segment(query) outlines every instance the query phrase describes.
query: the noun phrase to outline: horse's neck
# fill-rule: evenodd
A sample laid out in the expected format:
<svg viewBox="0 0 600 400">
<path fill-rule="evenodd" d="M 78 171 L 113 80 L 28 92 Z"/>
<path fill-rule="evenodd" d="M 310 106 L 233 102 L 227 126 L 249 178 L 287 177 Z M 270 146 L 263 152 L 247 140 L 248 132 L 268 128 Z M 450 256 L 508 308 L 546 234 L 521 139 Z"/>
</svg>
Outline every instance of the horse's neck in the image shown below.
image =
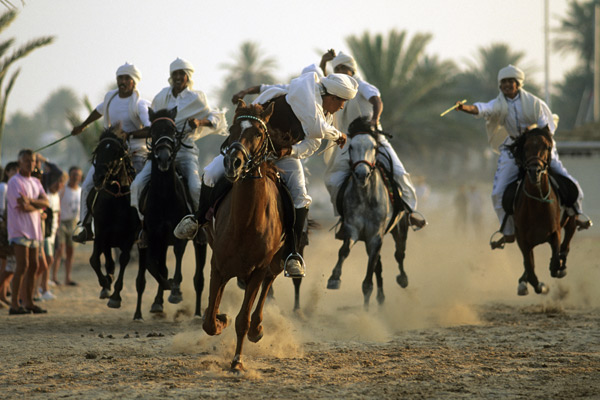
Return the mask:
<svg viewBox="0 0 600 400">
<path fill-rule="evenodd" d="M 270 178 L 264 177 L 256 179 L 247 179 L 234 183 L 231 192 L 232 197 L 230 214 L 235 222 L 241 226 L 256 225 L 255 220 L 264 218 L 268 204 L 272 196 L 268 189 L 269 185 L 267 181 Z"/>
</svg>

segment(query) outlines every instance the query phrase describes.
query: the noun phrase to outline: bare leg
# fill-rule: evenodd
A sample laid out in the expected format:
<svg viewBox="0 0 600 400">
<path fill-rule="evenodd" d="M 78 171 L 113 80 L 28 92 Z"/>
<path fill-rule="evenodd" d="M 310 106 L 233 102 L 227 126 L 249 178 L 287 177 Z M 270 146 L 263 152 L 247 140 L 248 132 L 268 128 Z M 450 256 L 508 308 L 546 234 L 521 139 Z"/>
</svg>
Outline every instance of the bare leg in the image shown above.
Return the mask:
<svg viewBox="0 0 600 400">
<path fill-rule="evenodd" d="M 71 277 L 72 267 L 74 252 L 73 246 L 71 246 L 65 245 L 66 249 L 65 269 L 66 273 L 65 282 L 67 285 L 72 281 Z"/>
<path fill-rule="evenodd" d="M 27 247 L 19 245 L 13 245 L 14 250 L 16 259 L 16 265 L 14 274 L 12 282 L 11 293 L 11 307 L 15 310 L 20 307 L 19 302 L 19 297 L 23 280 L 24 274 L 28 267 L 29 253 Z"/>
<path fill-rule="evenodd" d="M 55 255 L 51 267 L 51 278 L 54 282 L 58 283 L 58 271 L 60 267 L 60 265 L 62 261 L 65 245 L 61 243 L 56 249 Z"/>
<path fill-rule="evenodd" d="M 36 280 L 36 276 L 39 265 L 39 248 L 29 248 L 28 257 L 29 255 L 29 263 L 28 267 L 25 272 L 23 282 L 23 288 L 25 289 L 24 306 L 27 308 L 33 308 L 34 304 L 33 300 Z"/>
</svg>

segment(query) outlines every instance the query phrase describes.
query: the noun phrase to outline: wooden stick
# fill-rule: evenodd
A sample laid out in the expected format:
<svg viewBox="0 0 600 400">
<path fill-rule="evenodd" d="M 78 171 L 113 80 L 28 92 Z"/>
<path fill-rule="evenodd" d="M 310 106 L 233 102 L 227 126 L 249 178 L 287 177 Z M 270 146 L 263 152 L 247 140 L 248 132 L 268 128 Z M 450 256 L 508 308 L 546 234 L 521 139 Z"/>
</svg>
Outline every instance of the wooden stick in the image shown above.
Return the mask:
<svg viewBox="0 0 600 400">
<path fill-rule="evenodd" d="M 36 153 L 47 148 L 56 144 L 72 136 L 73 135 L 69 134 L 49 144 L 38 149 L 33 152 Z"/>
<path fill-rule="evenodd" d="M 441 112 L 440 117 L 442 117 L 451 111 L 455 109 L 460 105 L 465 104 L 467 100 L 465 99 L 463 100 L 457 104 L 456 104 L 442 113 Z"/>
</svg>

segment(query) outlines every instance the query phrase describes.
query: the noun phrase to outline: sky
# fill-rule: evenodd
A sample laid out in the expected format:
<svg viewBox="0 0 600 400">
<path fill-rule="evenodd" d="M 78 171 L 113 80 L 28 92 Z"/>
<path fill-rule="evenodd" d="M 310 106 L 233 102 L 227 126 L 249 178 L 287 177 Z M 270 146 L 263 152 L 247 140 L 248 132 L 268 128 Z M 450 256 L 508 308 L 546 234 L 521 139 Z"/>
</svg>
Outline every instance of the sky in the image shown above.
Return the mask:
<svg viewBox="0 0 600 400">
<path fill-rule="evenodd" d="M 195 88 L 204 91 L 216 106 L 218 89 L 222 86 L 227 72 L 222 65 L 233 61 L 244 41 L 258 42 L 265 57 L 275 57 L 279 63 L 275 76 L 282 80 L 299 73 L 304 66 L 320 61 L 320 51 L 331 48 L 349 52 L 345 39 L 351 35 L 386 33 L 393 29 L 407 31 L 409 40 L 417 33 L 431 33 L 434 37 L 426 49 L 427 54 L 436 55 L 442 60 L 453 60 L 461 69 L 474 60 L 478 49 L 496 43 L 507 43 L 513 51 L 524 51 L 525 63 L 539 67 L 529 78 L 544 86 L 544 0 L 421 0 L 375 0 L 365 1 L 301 0 L 204 1 L 196 0 L 25 0 L 25 6 L 14 0 L 21 12 L 13 24 L 1 34 L 6 38 L 15 38 L 17 45 L 42 36 L 52 35 L 57 37 L 52 45 L 39 49 L 16 64 L 22 70 L 9 100 L 7 111 L 9 117 L 17 111 L 31 114 L 55 91 L 62 87 L 72 88 L 79 97 L 88 96 L 94 105 L 101 102 L 109 84 L 114 81 L 116 69 L 125 62 L 133 63 L 141 70 L 142 79 L 138 87 L 143 97 L 151 100 L 167 83 L 170 63 L 177 57 L 188 59 L 195 67 Z M 550 60 L 550 76 L 552 82 L 560 81 L 565 72 L 574 66 L 576 58 L 552 53 Z M 550 0 L 550 29 L 556 29 L 567 8 L 568 0 Z"/>
</svg>

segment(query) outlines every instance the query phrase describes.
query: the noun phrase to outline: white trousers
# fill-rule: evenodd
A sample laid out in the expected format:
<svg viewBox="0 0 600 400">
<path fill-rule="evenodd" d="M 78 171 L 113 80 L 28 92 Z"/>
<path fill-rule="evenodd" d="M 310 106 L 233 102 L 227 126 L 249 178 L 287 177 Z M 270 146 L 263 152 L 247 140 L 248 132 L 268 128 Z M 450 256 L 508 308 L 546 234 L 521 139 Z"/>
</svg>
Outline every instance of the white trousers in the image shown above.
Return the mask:
<svg viewBox="0 0 600 400">
<path fill-rule="evenodd" d="M 391 167 L 395 181 L 399 187 L 404 200 L 412 210 L 417 210 L 417 198 L 416 191 L 409 174 L 406 170 L 393 148 L 385 136 L 379 135 L 380 148 L 379 149 L 380 153 L 377 154 L 377 161 L 383 164 L 388 169 L 390 169 L 390 160 L 392 164 Z M 334 158 L 326 172 L 325 179 L 325 184 L 330 194 L 331 201 L 334 207 L 335 216 L 339 214 L 336 208 L 337 194 L 346 177 L 351 173 L 351 167 L 349 163 L 349 154 L 347 150 L 338 148 L 333 156 Z"/>
<path fill-rule="evenodd" d="M 182 148 L 178 151 L 175 161 L 176 166 L 184 177 L 185 177 L 193 204 L 194 210 L 198 209 L 201 185 L 199 173 L 198 150 L 194 145 L 192 149 Z M 152 161 L 149 157 L 143 168 L 136 176 L 131 186 L 131 205 L 136 208 L 142 221 L 143 217 L 139 210 L 139 198 L 144 188 L 150 180 L 152 168 Z"/>
<path fill-rule="evenodd" d="M 285 157 L 275 162 L 275 165 L 279 168 L 284 182 L 290 191 L 292 196 L 295 208 L 309 207 L 312 202 L 312 198 L 308 195 L 306 187 L 306 181 L 302 164 L 300 160 L 292 157 Z M 220 178 L 224 176 L 225 170 L 223 160 L 223 155 L 218 155 L 204 169 L 204 173 L 203 180 L 205 185 L 213 187 Z"/>
<path fill-rule="evenodd" d="M 505 146 L 501 146 L 500 151 L 500 155 L 498 159 L 497 169 L 494 178 L 492 194 L 492 202 L 500 223 L 501 224 L 506 214 L 502 206 L 502 198 L 507 186 L 518 178 L 519 169 L 511 153 Z M 576 213 L 582 213 L 583 192 L 579 184 L 567 171 L 560 160 L 555 145 L 552 150 L 550 167 L 552 171 L 568 178 L 574 182 L 578 189 L 579 194 L 576 202 L 574 206 Z M 509 216 L 502 233 L 505 235 L 515 235 L 513 217 Z"/>
</svg>

